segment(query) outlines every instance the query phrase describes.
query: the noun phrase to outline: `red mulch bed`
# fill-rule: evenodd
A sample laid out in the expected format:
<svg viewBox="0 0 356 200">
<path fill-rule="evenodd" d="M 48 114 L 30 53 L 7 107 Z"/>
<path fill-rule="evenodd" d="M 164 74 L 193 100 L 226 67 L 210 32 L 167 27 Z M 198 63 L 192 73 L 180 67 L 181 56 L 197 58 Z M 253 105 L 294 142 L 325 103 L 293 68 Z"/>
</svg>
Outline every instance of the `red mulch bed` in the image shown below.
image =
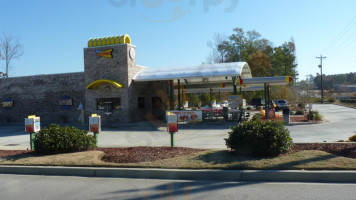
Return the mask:
<svg viewBox="0 0 356 200">
<path fill-rule="evenodd" d="M 316 122 L 320 122 L 322 120 L 308 120 L 307 116 L 305 115 L 291 115 L 290 118 L 290 122 L 312 122 L 312 123 Z M 278 117 L 269 119 L 267 120 L 283 121 L 283 117 Z M 259 119 L 262 121 L 266 121 L 266 119 Z"/>
<path fill-rule="evenodd" d="M 119 163 L 129 163 L 146 162 L 153 161 L 181 156 L 199 152 L 204 151 L 203 149 L 198 149 L 179 147 L 150 147 L 145 146 L 141 147 L 117 148 L 98 148 L 98 150 L 105 152 L 103 159 L 108 162 Z M 303 150 L 318 150 L 323 151 L 337 155 L 356 159 L 356 143 L 304 143 L 302 144 L 295 144 L 291 151 L 287 152 L 290 154 Z M 34 151 L 18 150 L 0 150 L 0 157 L 27 153 L 31 153 Z"/>
<path fill-rule="evenodd" d="M 116 148 L 101 148 L 97 149 L 106 152 L 103 158 L 104 161 L 116 163 L 130 163 L 143 162 L 154 161 L 168 158 L 172 158 L 198 152 L 205 151 L 201 149 L 186 148 L 184 147 L 153 147 L 143 146 L 141 147 Z"/>
<path fill-rule="evenodd" d="M 13 155 L 24 154 L 28 153 L 32 153 L 34 151 L 26 150 L 0 150 L 0 157 L 8 156 Z"/>
</svg>

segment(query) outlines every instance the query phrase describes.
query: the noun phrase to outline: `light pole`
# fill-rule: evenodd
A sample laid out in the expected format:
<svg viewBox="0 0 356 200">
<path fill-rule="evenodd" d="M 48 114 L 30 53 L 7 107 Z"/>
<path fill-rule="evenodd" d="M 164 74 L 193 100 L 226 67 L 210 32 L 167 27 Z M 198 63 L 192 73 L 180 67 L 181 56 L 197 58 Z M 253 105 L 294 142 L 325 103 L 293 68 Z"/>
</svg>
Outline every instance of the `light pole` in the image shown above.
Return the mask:
<svg viewBox="0 0 356 200">
<path fill-rule="evenodd" d="M 327 57 L 323 57 L 322 55 L 319 57 L 315 57 L 318 59 L 320 59 L 320 65 L 317 66 L 321 69 L 321 103 L 325 102 L 324 101 L 323 88 L 323 81 L 322 66 L 322 60 L 326 58 Z"/>
<path fill-rule="evenodd" d="M 321 73 L 321 103 L 324 103 L 323 86 L 323 78 L 322 69 L 322 65 L 318 65 L 319 69 L 320 67 Z"/>
</svg>

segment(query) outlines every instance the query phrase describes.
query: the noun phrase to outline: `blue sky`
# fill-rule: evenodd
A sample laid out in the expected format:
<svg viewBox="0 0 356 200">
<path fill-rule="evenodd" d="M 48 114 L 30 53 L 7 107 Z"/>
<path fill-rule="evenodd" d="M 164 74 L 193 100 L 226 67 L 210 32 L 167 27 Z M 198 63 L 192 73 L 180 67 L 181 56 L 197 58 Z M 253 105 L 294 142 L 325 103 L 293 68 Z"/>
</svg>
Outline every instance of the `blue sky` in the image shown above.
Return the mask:
<svg viewBox="0 0 356 200">
<path fill-rule="evenodd" d="M 87 42 L 89 38 L 129 34 L 133 43 L 137 48 L 137 64 L 146 66 L 150 68 L 195 65 L 205 62 L 210 52 L 207 42 L 211 41 L 216 33 L 231 35 L 234 27 L 241 27 L 246 31 L 254 29 L 276 46 L 280 45 L 293 37 L 296 43 L 299 78 L 303 80 L 308 73 L 314 75 L 321 70 L 317 67 L 320 61 L 316 57 L 322 54 L 327 57 L 323 62 L 323 73 L 330 74 L 356 72 L 356 57 L 354 48 L 356 44 L 356 14 L 354 10 L 356 6 L 356 1 L 352 0 L 236 0 L 78 0 L 71 1 L 67 0 L 56 1 L 42 0 L 0 0 L 0 34 L 7 33 L 18 37 L 24 48 L 24 55 L 19 59 L 12 62 L 9 74 L 13 76 L 21 76 L 84 71 L 83 60 L 83 48 L 87 46 Z M 5 67 L 4 61 L 0 61 L 0 71 L 4 71 Z"/>
</svg>

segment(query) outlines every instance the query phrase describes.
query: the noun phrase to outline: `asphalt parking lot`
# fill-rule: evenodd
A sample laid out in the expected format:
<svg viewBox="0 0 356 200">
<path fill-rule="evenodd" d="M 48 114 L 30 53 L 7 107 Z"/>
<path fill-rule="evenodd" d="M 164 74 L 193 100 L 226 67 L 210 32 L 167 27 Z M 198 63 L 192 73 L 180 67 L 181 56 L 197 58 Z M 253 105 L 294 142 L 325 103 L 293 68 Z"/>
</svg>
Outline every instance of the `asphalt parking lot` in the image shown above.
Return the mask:
<svg viewBox="0 0 356 200">
<path fill-rule="evenodd" d="M 333 142 L 341 140 L 345 140 L 349 137 L 355 134 L 356 109 L 349 108 L 331 104 L 318 104 L 313 106 L 313 110 L 317 110 L 325 117 L 325 122 L 317 124 L 293 124 L 286 126 L 290 131 L 293 141 L 297 143 L 314 142 Z M 166 128 L 163 124 L 141 123 L 103 127 L 102 131 L 99 135 L 99 147 L 117 147 L 140 146 L 170 146 L 170 136 L 167 132 Z M 179 125 L 179 132 L 175 134 L 175 146 L 196 148 L 219 149 L 226 148 L 224 138 L 227 138 L 232 123 L 218 124 L 213 125 L 199 124 Z M 29 149 L 29 134 L 25 133 L 23 124 L 0 124 L 0 149 Z M 88 126 L 77 125 L 85 130 Z"/>
</svg>

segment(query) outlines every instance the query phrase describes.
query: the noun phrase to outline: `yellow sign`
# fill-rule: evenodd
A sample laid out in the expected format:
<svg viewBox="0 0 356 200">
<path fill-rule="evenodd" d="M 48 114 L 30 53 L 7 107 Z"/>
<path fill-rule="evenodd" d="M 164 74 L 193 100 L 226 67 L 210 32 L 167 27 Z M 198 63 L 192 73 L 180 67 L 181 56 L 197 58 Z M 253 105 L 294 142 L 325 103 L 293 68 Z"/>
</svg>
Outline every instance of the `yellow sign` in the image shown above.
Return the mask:
<svg viewBox="0 0 356 200">
<path fill-rule="evenodd" d="M 110 50 L 101 51 L 103 50 L 96 50 L 96 55 L 99 59 L 99 57 L 112 58 L 112 49 L 108 49 Z"/>
</svg>

